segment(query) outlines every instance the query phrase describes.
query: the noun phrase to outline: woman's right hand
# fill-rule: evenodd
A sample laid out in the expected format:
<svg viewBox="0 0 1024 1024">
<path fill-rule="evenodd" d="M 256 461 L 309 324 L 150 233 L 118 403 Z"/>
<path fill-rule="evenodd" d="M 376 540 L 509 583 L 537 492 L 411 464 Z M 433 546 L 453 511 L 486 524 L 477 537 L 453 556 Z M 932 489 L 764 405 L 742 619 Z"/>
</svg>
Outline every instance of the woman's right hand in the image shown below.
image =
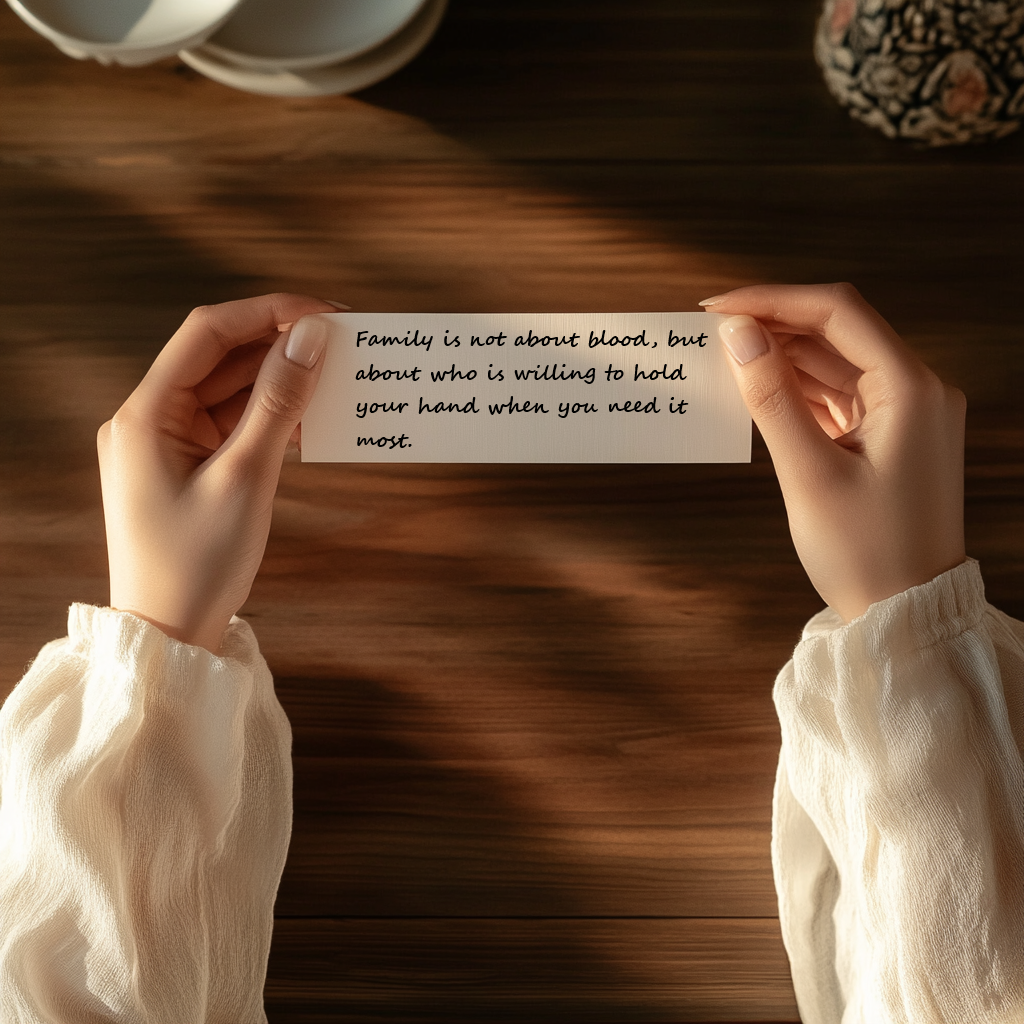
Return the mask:
<svg viewBox="0 0 1024 1024">
<path fill-rule="evenodd" d="M 743 397 L 771 453 L 786 504 L 792 536 L 801 561 L 818 593 L 846 622 L 858 617 L 873 603 L 929 581 L 965 560 L 963 517 L 963 467 L 965 399 L 960 391 L 941 383 L 851 285 L 757 286 L 742 288 L 701 303 L 708 311 L 732 316 L 719 329 Z"/>
<path fill-rule="evenodd" d="M 144 618 L 174 638 L 218 652 L 225 629 L 248 595 L 268 541 L 273 502 L 285 449 L 311 399 L 322 367 L 328 327 L 316 314 L 336 312 L 335 305 L 299 295 L 276 294 L 195 309 L 164 348 L 145 377 L 114 417 L 99 429 L 98 446 L 110 572 L 111 606 Z"/>
</svg>

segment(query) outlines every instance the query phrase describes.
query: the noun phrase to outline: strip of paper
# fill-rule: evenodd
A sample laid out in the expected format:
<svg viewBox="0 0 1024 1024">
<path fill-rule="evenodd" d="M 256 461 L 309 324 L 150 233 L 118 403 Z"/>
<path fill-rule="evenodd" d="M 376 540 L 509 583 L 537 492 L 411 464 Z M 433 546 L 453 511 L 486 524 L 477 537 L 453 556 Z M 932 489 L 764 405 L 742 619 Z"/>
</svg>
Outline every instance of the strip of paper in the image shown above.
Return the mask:
<svg viewBox="0 0 1024 1024">
<path fill-rule="evenodd" d="M 302 425 L 302 460 L 308 462 L 523 463 L 726 463 L 751 461 L 751 421 L 729 369 L 716 329 L 721 317 L 710 313 L 394 314 L 350 313 L 322 314 L 331 329 L 322 377 Z"/>
</svg>

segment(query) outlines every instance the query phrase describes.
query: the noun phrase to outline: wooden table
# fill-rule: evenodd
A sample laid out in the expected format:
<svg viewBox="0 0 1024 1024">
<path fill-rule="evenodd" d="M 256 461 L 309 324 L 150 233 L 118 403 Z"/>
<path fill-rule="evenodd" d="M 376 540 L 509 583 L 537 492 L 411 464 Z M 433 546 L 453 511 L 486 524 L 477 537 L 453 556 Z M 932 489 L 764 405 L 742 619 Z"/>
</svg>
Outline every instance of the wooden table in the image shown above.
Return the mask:
<svg viewBox="0 0 1024 1024">
<path fill-rule="evenodd" d="M 140 70 L 69 61 L 5 10 L 0 13 L 0 339 L 0 437 L 2 444 L 0 663 L 5 693 L 42 643 L 62 633 L 70 601 L 106 602 L 105 560 L 93 437 L 191 306 L 280 288 L 342 300 L 361 310 L 692 310 L 697 299 L 751 280 L 854 280 L 933 366 L 967 391 L 971 403 L 967 476 L 969 551 L 982 559 L 992 601 L 1023 615 L 1019 306 L 1024 268 L 1023 139 L 959 151 L 921 152 L 884 141 L 833 106 L 809 53 L 817 0 L 454 0 L 436 40 L 408 69 L 355 97 L 277 101 L 229 91 L 171 60 Z M 778 927 L 769 856 L 771 794 L 779 734 L 769 692 L 806 618 L 821 606 L 794 557 L 772 468 L 758 440 L 752 466 L 286 466 L 266 563 L 247 608 L 295 730 L 296 816 L 265 995 L 271 1021 L 795 1021 L 797 1015 Z"/>
</svg>

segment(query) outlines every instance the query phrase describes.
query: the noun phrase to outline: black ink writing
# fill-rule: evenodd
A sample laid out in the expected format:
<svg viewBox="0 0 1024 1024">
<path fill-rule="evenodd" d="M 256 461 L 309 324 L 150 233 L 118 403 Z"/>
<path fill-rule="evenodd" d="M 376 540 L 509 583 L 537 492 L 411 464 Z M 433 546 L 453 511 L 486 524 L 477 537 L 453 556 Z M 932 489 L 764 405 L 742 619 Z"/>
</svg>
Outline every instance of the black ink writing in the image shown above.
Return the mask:
<svg viewBox="0 0 1024 1024">
<path fill-rule="evenodd" d="M 470 343 L 471 347 L 476 346 L 482 347 L 493 346 L 503 347 L 507 336 L 505 333 L 501 332 L 498 334 L 489 336 L 485 339 L 481 340 L 480 336 L 471 335 Z"/>
<path fill-rule="evenodd" d="M 606 378 L 609 382 L 613 380 L 621 380 L 624 375 L 624 370 L 618 370 L 613 367 L 613 364 L 609 364 L 608 368 L 605 372 Z"/>
<path fill-rule="evenodd" d="M 404 336 L 394 336 L 371 334 L 366 330 L 357 331 L 356 347 L 359 348 L 364 343 L 369 347 L 377 345 L 382 346 L 390 346 L 423 347 L 429 352 L 434 336 L 421 335 L 417 328 L 415 331 L 407 331 Z"/>
<path fill-rule="evenodd" d="M 598 412 L 598 406 L 588 403 L 559 403 L 559 417 L 564 419 L 571 414 Z"/>
<path fill-rule="evenodd" d="M 639 364 L 635 364 L 634 375 L 634 382 L 642 379 L 653 380 L 662 379 L 666 381 L 671 380 L 676 380 L 681 381 L 686 379 L 686 375 L 681 372 L 683 368 L 681 364 L 676 368 L 669 372 L 667 364 L 663 364 L 663 369 L 653 369 L 646 372 L 640 369 Z"/>
<path fill-rule="evenodd" d="M 492 372 L 493 367 L 493 363 L 490 362 L 488 372 L 488 380 L 504 381 L 504 371 L 501 367 L 496 372 Z"/>
<path fill-rule="evenodd" d="M 558 364 L 549 364 L 544 366 L 537 364 L 536 369 L 523 370 L 517 369 L 513 372 L 517 380 L 554 381 L 580 380 L 590 384 L 594 382 L 596 375 L 596 367 L 591 367 L 584 372 L 577 369 L 565 370 L 566 364 L 562 363 L 560 369 Z"/>
<path fill-rule="evenodd" d="M 372 362 L 368 370 L 358 370 L 355 376 L 356 380 L 384 381 L 409 379 L 415 381 L 419 381 L 419 375 L 422 371 L 418 366 L 411 369 L 393 370 L 377 370 Z"/>
<path fill-rule="evenodd" d="M 531 328 L 526 335 L 518 335 L 514 342 L 515 346 L 535 347 L 539 346 L 546 347 L 551 346 L 556 347 L 567 346 L 577 348 L 580 335 L 576 333 L 560 336 L 535 335 Z"/>
<path fill-rule="evenodd" d="M 675 396 L 672 396 L 669 403 L 668 412 L 673 413 L 686 414 L 686 407 L 689 403 L 684 400 L 680 399 L 677 405 L 673 407 L 672 402 L 675 401 Z"/>
<path fill-rule="evenodd" d="M 520 402 L 515 401 L 514 396 L 510 396 L 508 403 L 494 404 L 489 404 L 490 415 L 498 415 L 506 412 L 510 414 L 515 413 L 523 413 L 530 412 L 547 414 L 548 410 L 542 403 L 532 402 L 528 400 L 524 400 Z"/>
<path fill-rule="evenodd" d="M 639 334 L 634 336 L 622 335 L 608 335 L 606 330 L 602 330 L 599 337 L 595 331 L 590 331 L 589 347 L 594 348 L 599 346 L 646 347 L 650 344 L 646 339 L 646 331 L 642 330 Z M 650 347 L 656 347 L 657 343 L 655 342 Z"/>
<path fill-rule="evenodd" d="M 402 449 L 412 447 L 407 434 L 397 436 L 363 437 L 357 436 L 357 447 L 366 446 L 374 446 L 391 450 L 398 448 Z"/>
<path fill-rule="evenodd" d="M 357 402 L 356 407 L 356 412 L 357 418 L 364 418 L 368 414 L 374 414 L 378 412 L 394 412 L 401 413 L 410 404 L 406 402 L 391 402 L 377 403 Z"/>
<path fill-rule="evenodd" d="M 421 414 L 425 412 L 438 413 L 444 412 L 477 413 L 480 411 L 476 408 L 476 397 L 475 397 L 461 405 L 454 402 L 447 402 L 439 401 L 433 404 L 424 401 L 422 397 L 419 398 L 419 404 L 418 413 Z"/>
<path fill-rule="evenodd" d="M 688 346 L 693 345 L 703 348 L 708 336 L 702 333 L 698 337 L 690 336 L 676 336 L 670 328 L 667 342 L 669 347 L 674 347 L 678 345 Z"/>
<path fill-rule="evenodd" d="M 446 330 L 444 339 L 444 345 L 447 347 L 460 347 L 459 334 L 450 339 L 448 337 L 449 331 Z"/>
<path fill-rule="evenodd" d="M 457 380 L 474 380 L 478 374 L 474 368 L 467 371 L 459 371 L 453 362 L 451 369 L 440 371 L 431 371 L 431 379 L 435 382 L 443 381 L 447 379 L 453 382 Z"/>
<path fill-rule="evenodd" d="M 656 397 L 645 404 L 642 399 L 609 404 L 609 412 L 619 411 L 620 412 L 660 413 L 660 411 L 657 405 L 657 399 Z"/>
</svg>

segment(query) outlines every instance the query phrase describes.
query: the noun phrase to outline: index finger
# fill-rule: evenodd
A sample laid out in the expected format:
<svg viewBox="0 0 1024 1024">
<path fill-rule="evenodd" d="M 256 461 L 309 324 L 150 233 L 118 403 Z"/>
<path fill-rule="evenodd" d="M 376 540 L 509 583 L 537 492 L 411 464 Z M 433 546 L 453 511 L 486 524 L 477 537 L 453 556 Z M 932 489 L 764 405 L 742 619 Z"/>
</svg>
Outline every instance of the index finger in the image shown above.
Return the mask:
<svg viewBox="0 0 1024 1024">
<path fill-rule="evenodd" d="M 702 303 L 709 312 L 728 314 L 746 314 L 764 322 L 769 329 L 776 323 L 820 334 L 852 365 L 863 371 L 920 368 L 920 361 L 878 312 L 866 302 L 854 286 L 845 283 L 822 285 L 757 285 L 740 288 Z"/>
<path fill-rule="evenodd" d="M 145 388 L 191 390 L 206 378 L 231 350 L 266 337 L 277 331 L 277 325 L 297 320 L 306 314 L 337 312 L 337 308 L 315 298 L 287 293 L 275 293 L 252 298 L 199 307 L 193 310 L 161 351 L 140 387 Z"/>
</svg>

